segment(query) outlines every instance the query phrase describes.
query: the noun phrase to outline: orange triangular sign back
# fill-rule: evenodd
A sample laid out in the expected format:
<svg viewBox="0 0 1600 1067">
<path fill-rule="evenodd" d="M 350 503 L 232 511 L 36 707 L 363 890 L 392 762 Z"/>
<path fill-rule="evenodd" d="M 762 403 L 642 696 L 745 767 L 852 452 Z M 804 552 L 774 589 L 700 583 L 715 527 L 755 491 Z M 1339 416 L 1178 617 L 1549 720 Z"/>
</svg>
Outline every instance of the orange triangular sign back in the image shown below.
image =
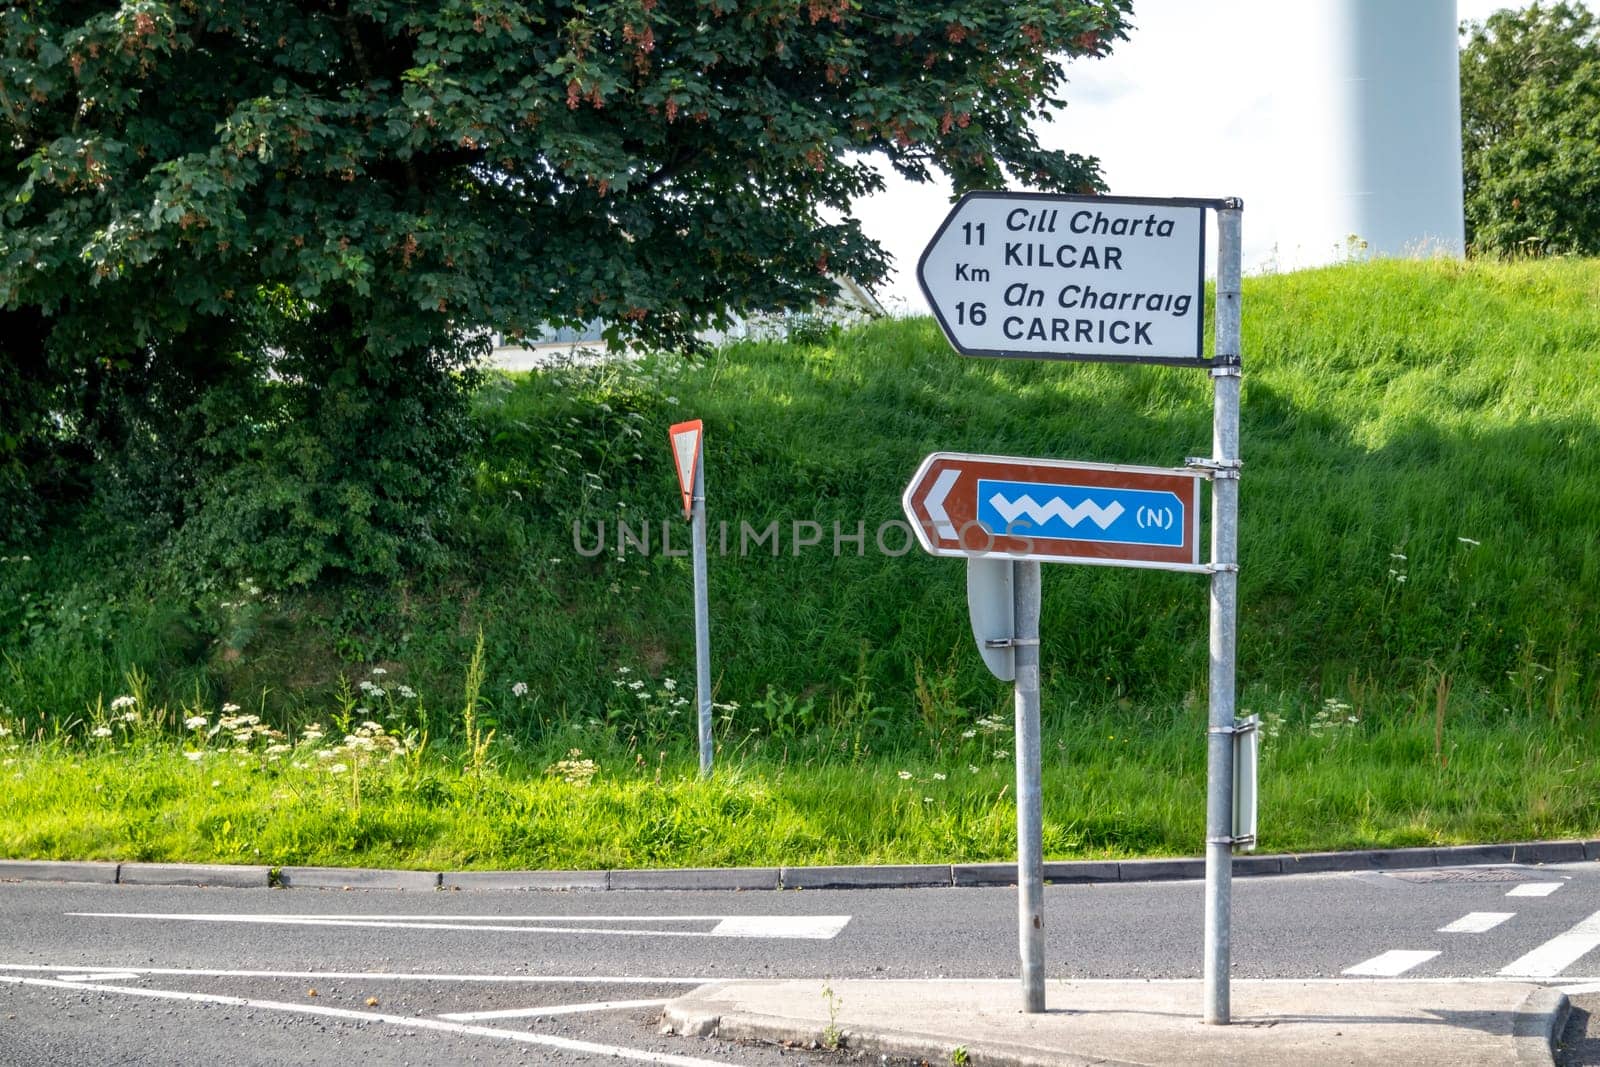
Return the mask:
<svg viewBox="0 0 1600 1067">
<path fill-rule="evenodd" d="M 693 495 L 701 452 L 702 420 L 693 420 L 669 426 L 669 432 L 682 498 L 682 504 L 686 519 L 692 517 Z"/>
</svg>

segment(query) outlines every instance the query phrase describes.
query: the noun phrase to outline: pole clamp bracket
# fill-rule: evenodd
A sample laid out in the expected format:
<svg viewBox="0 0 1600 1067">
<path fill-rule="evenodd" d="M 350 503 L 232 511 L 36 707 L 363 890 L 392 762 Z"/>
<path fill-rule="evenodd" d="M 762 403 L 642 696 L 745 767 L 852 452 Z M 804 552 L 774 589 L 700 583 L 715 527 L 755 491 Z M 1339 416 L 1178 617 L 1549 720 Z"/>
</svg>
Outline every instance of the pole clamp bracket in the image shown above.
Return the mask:
<svg viewBox="0 0 1600 1067">
<path fill-rule="evenodd" d="M 1239 459 L 1224 459 L 1209 457 L 1185 457 L 1185 467 L 1190 470 L 1198 471 L 1213 479 L 1239 479 L 1243 464 Z"/>
<path fill-rule="evenodd" d="M 1206 565 L 1206 568 L 1209 573 L 1238 573 L 1240 569 L 1239 563 L 1218 563 L 1214 562 Z"/>
<path fill-rule="evenodd" d="M 1207 733 L 1211 735 L 1238 735 L 1256 732 L 1259 726 L 1259 720 L 1252 716 L 1248 718 L 1237 720 L 1233 726 L 1212 726 L 1208 727 Z"/>
<path fill-rule="evenodd" d="M 1220 361 L 1210 367 L 1210 374 L 1212 378 L 1242 378 L 1242 369 L 1238 355 L 1229 356 L 1218 356 Z"/>
<path fill-rule="evenodd" d="M 1015 637 L 1011 638 L 984 639 L 984 647 L 994 649 L 1012 648 L 1019 646 L 1037 646 L 1041 641 L 1037 638 L 1028 638 Z"/>
<path fill-rule="evenodd" d="M 1233 846 L 1256 843 L 1256 835 L 1252 833 L 1247 835 L 1208 837 L 1204 840 L 1206 844 L 1219 844 Z"/>
</svg>

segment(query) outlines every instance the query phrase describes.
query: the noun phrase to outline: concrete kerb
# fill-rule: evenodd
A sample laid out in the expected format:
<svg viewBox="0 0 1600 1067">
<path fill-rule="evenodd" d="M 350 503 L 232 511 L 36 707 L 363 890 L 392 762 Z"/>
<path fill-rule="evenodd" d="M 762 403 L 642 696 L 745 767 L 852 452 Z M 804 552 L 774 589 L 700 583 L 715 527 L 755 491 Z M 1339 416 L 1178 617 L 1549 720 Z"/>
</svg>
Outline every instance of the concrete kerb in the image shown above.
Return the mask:
<svg viewBox="0 0 1600 1067">
<path fill-rule="evenodd" d="M 771 890 L 781 888 L 779 867 L 763 868 L 655 869 L 615 870 L 607 872 L 607 889 L 618 890 Z"/>
<path fill-rule="evenodd" d="M 608 888 L 607 871 L 472 871 L 443 873 L 440 887 L 445 890 L 534 891 L 603 891 Z"/>
<path fill-rule="evenodd" d="M 1580 862 L 1585 861 L 1587 850 L 1585 841 L 1541 841 L 1537 842 L 1520 843 L 1513 846 L 1514 861 L 1518 863 L 1537 864 Z"/>
<path fill-rule="evenodd" d="M 270 869 L 265 866 L 145 863 L 122 863 L 116 881 L 121 885 L 185 886 L 230 888 L 265 888 L 269 886 Z"/>
<path fill-rule="evenodd" d="M 0 860 L 0 880 L 240 887 L 491 890 L 747 890 L 958 887 L 1005 887 L 1017 884 L 1015 863 L 792 867 L 648 869 L 597 871 L 487 871 L 439 872 L 326 867 L 284 867 L 276 870 L 255 866 L 15 860 Z M 1244 854 L 1234 857 L 1234 874 L 1242 877 L 1281 874 L 1392 870 L 1492 864 L 1543 864 L 1600 861 L 1600 838 L 1403 849 L 1273 854 Z M 1203 861 L 1192 857 L 1145 860 L 1046 862 L 1044 879 L 1051 884 L 1131 883 L 1204 877 Z"/>
<path fill-rule="evenodd" d="M 87 861 L 0 860 L 0 881 L 41 881 L 101 884 L 116 884 L 120 865 L 116 862 Z"/>
<path fill-rule="evenodd" d="M 781 873 L 781 889 L 895 888 L 947 887 L 953 885 L 952 867 L 947 864 L 933 865 L 832 866 L 820 867 L 783 867 Z"/>
<path fill-rule="evenodd" d="M 1461 1063 L 1550 1064 L 1571 1005 L 1559 991 L 1511 982 L 1479 985 L 1277 980 L 1243 982 L 1238 989 L 1236 1027 L 1203 1027 L 1198 1017 L 1199 983 L 1053 982 L 1055 1011 L 1025 1018 L 1016 1013 L 1010 985 L 849 981 L 827 985 L 819 1002 L 816 981 L 712 982 L 668 1003 L 663 1014 L 662 1031 L 723 1039 L 773 1041 L 812 1047 L 834 1043 L 854 1052 L 951 1063 L 957 1048 L 964 1050 L 963 1062 L 1011 1067 L 1066 1067 L 1183 1062 L 1258 1067 L 1288 1062 L 1336 1062 L 1377 1066 L 1402 1060 L 1439 1067 Z M 1310 993 L 1321 1007 L 1305 1007 Z"/>
<path fill-rule="evenodd" d="M 978 1067 L 1137 1067 L 1141 1065 L 1097 1057 L 1081 1057 L 1065 1051 L 1041 1054 L 1036 1050 L 1000 1042 L 980 1041 L 958 1043 L 889 1030 L 855 1026 L 837 1028 L 836 1047 L 853 1052 L 924 1063 L 955 1063 L 957 1047 L 964 1051 L 962 1062 Z M 772 1016 L 735 1012 L 710 1014 L 676 1011 L 670 1003 L 663 1016 L 662 1031 L 685 1036 L 713 1037 L 724 1040 L 769 1043 L 785 1046 L 827 1047 L 823 1040 L 830 1035 L 813 1024 Z"/>
<path fill-rule="evenodd" d="M 1567 995 L 1556 989 L 1542 988 L 1531 993 L 1517 1013 L 1513 1037 L 1519 1062 L 1531 1064 L 1553 1062 L 1560 1037 L 1565 1028 L 1571 1009 L 1571 1004 Z"/>
<path fill-rule="evenodd" d="M 404 870 L 308 867 L 283 867 L 278 870 L 278 884 L 285 888 L 362 889 L 432 890 L 441 887 L 440 872 Z"/>
</svg>

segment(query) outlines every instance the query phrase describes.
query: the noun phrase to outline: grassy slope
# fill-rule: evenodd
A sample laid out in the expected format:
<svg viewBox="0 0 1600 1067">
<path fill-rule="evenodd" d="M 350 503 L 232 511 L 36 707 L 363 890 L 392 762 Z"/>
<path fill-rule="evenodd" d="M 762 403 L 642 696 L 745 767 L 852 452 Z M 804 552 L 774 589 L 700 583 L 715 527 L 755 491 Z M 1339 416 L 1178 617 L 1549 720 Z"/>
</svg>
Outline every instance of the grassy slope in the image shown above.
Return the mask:
<svg viewBox="0 0 1600 1067">
<path fill-rule="evenodd" d="M 7 665 L 0 700 L 29 722 L 70 719 L 137 665 L 152 674 L 152 702 L 239 700 L 285 725 L 325 707 L 333 679 L 378 661 L 438 703 L 456 689 L 476 630 L 484 629 L 501 770 L 488 785 L 441 760 L 422 785 L 378 771 L 358 813 L 344 781 L 252 764 L 205 772 L 151 741 L 84 758 L 55 743 L 13 754 L 22 782 L 0 805 L 4 853 L 224 857 L 242 844 L 270 859 L 561 865 L 1000 857 L 1010 848 L 1001 737 L 962 738 L 979 715 L 1007 712 L 1008 691 L 981 671 L 965 628 L 961 564 L 921 556 L 831 556 L 831 543 L 790 556 L 788 522 L 875 526 L 898 515 L 898 491 L 922 454 L 941 448 L 1170 465 L 1209 446 L 1209 390 L 1203 372 L 960 360 L 925 320 L 877 325 L 819 346 L 737 345 L 695 370 L 668 364 L 506 381 L 485 391 L 481 416 L 489 432 L 456 572 L 392 588 L 252 599 L 242 608 L 177 603 L 114 574 L 83 579 L 85 556 L 112 550 L 75 536 L 0 569 Z M 1278 720 L 1262 772 L 1265 847 L 1310 847 L 1594 832 L 1600 824 L 1594 751 L 1600 734 L 1600 262 L 1516 265 L 1380 264 L 1253 279 L 1246 283 L 1241 703 Z M 1203 581 L 1193 576 L 1060 567 L 1048 569 L 1043 620 L 1050 850 L 1055 855 L 1192 850 L 1200 832 L 1205 626 Z M 710 787 L 681 780 L 688 749 L 669 700 L 631 701 L 617 666 L 688 680 L 688 571 L 683 559 L 577 559 L 570 523 L 671 515 L 675 495 L 664 426 L 688 415 L 706 419 L 712 521 L 785 524 L 784 555 L 712 561 L 718 700 L 740 702 L 722 729 L 739 773 Z M 571 747 L 599 759 L 601 776 L 581 790 L 540 773 Z"/>
</svg>

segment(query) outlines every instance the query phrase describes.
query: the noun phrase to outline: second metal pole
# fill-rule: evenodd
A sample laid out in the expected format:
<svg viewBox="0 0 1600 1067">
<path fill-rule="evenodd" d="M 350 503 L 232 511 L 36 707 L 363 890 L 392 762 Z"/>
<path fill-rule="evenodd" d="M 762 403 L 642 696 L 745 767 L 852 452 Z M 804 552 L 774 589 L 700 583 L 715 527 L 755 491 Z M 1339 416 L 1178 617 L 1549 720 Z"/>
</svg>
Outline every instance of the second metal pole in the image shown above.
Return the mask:
<svg viewBox="0 0 1600 1067">
<path fill-rule="evenodd" d="M 696 680 L 697 688 L 699 765 L 701 777 L 709 776 L 712 770 L 713 750 L 711 680 L 705 507 L 704 436 L 699 439 L 692 499 L 692 560 L 695 607 Z"/>
<path fill-rule="evenodd" d="M 1023 1011 L 1030 1013 L 1045 1012 L 1044 915 L 1043 888 L 1041 750 L 1039 669 L 1040 564 L 1034 560 L 1013 562 L 1015 697 L 1016 798 L 1018 838 L 1018 897 L 1019 947 L 1022 967 Z"/>
<path fill-rule="evenodd" d="M 1219 253 L 1216 292 L 1216 365 L 1213 369 L 1214 405 L 1212 473 L 1212 570 L 1210 592 L 1209 706 L 1204 935 L 1204 1021 L 1210 1025 L 1230 1022 L 1231 886 L 1237 606 L 1237 541 L 1240 450 L 1241 210 L 1236 201 L 1217 211 Z"/>
</svg>

